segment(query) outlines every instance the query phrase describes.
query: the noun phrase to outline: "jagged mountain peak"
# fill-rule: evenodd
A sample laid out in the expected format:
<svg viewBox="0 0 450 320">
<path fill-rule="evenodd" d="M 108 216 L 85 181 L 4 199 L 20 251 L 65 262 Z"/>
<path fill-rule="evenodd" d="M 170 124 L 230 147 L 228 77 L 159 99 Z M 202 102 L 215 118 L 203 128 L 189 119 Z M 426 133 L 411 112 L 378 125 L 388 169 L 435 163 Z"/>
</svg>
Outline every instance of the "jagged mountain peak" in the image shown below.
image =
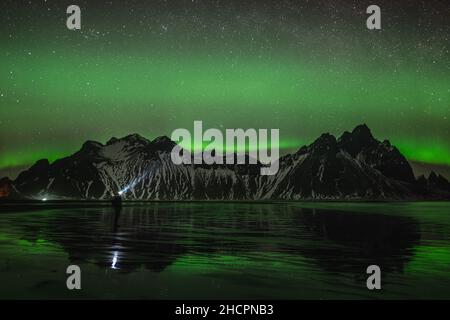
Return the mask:
<svg viewBox="0 0 450 320">
<path fill-rule="evenodd" d="M 438 189 L 448 191 L 450 192 L 450 182 L 443 176 L 433 171 L 431 171 L 427 179 L 424 174 L 420 175 L 417 179 L 417 183 L 421 186 L 426 187 L 433 189 Z"/>
<path fill-rule="evenodd" d="M 374 138 L 370 129 L 364 122 L 363 124 L 357 125 L 352 131 L 352 135 L 355 136 L 362 138 L 369 139 L 374 139 Z"/>
<path fill-rule="evenodd" d="M 176 143 L 166 136 L 159 136 L 150 142 L 149 147 L 155 151 L 168 152 L 172 151 L 173 147 L 177 144 Z"/>
<path fill-rule="evenodd" d="M 41 159 L 35 162 L 35 164 L 29 169 L 33 168 L 37 169 L 44 168 L 48 167 L 50 164 L 48 159 L 44 158 L 45 159 Z"/>
<path fill-rule="evenodd" d="M 107 141 L 106 145 L 110 145 L 114 144 L 118 142 L 138 142 L 144 144 L 146 144 L 150 142 L 149 140 L 136 133 L 132 133 L 134 134 L 130 134 L 121 138 L 112 137 L 112 138 Z"/>
<path fill-rule="evenodd" d="M 314 153 L 319 153 L 332 152 L 336 152 L 337 146 L 337 141 L 335 136 L 329 133 L 324 133 L 310 145 L 308 149 Z"/>
<path fill-rule="evenodd" d="M 135 141 L 139 141 L 148 143 L 149 141 L 149 140 L 136 133 L 128 135 L 121 139 L 122 140 Z"/>
<path fill-rule="evenodd" d="M 393 147 L 390 141 L 386 139 L 383 141 L 383 145 L 387 148 L 391 148 Z"/>
<path fill-rule="evenodd" d="M 431 171 L 431 172 L 429 175 L 428 180 L 430 183 L 434 183 L 440 185 L 448 185 L 449 183 L 449 182 L 444 176 L 433 171 Z"/>
<path fill-rule="evenodd" d="M 95 152 L 102 148 L 104 146 L 100 142 L 89 140 L 83 144 L 81 149 L 80 152 Z"/>
<path fill-rule="evenodd" d="M 345 131 L 338 140 L 338 144 L 341 149 L 349 153 L 350 155 L 355 156 L 363 150 L 363 149 L 371 147 L 376 144 L 380 142 L 374 138 L 369 128 L 366 124 L 362 124 L 355 127 L 351 132 Z"/>
<path fill-rule="evenodd" d="M 312 145 L 324 143 L 329 144 L 329 143 L 334 144 L 336 141 L 336 137 L 333 135 L 329 133 L 324 133 L 312 143 Z"/>
<path fill-rule="evenodd" d="M 437 172 L 431 171 L 429 174 L 428 178 L 429 180 L 433 180 L 438 178 L 438 174 L 435 173 Z"/>
<path fill-rule="evenodd" d="M 133 154 L 137 153 L 145 148 L 150 144 L 149 140 L 135 133 L 126 136 L 118 139 L 114 137 L 109 140 L 105 145 L 101 147 L 99 153 L 98 153 L 100 157 L 109 159 L 118 160 L 124 160 Z"/>
<path fill-rule="evenodd" d="M 161 148 L 162 151 L 168 148 L 163 144 L 169 145 L 169 143 L 164 141 L 171 139 L 164 137 L 160 137 L 151 142 L 147 139 L 136 133 L 130 134 L 120 138 L 112 137 L 104 145 L 100 142 L 89 140 L 84 143 L 79 151 L 69 157 L 73 160 L 88 159 L 102 161 L 102 159 L 119 160 L 125 160 L 129 157 L 146 150 L 151 149 L 155 150 Z"/>
<path fill-rule="evenodd" d="M 169 138 L 170 137 L 164 136 L 160 136 L 151 141 L 152 144 L 170 144 L 172 145 L 176 143 Z"/>
<path fill-rule="evenodd" d="M 374 140 L 376 140 L 373 135 L 369 127 L 365 124 L 360 124 L 355 127 L 351 132 L 347 131 L 344 132 L 338 140 L 342 141 L 347 139 L 356 140 L 360 142 L 370 142 Z"/>
<path fill-rule="evenodd" d="M 118 140 L 119 142 L 119 139 L 115 137 L 113 137 L 109 139 L 106 143 L 106 145 L 111 145 L 117 142 Z"/>
</svg>

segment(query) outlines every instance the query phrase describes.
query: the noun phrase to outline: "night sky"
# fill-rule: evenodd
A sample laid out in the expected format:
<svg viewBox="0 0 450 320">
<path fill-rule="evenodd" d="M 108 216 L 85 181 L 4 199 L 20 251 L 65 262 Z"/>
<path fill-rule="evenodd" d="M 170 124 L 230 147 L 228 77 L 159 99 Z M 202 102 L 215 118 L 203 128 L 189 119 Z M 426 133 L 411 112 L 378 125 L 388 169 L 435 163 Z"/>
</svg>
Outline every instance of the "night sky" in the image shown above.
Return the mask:
<svg viewBox="0 0 450 320">
<path fill-rule="evenodd" d="M 242 0 L 214 1 L 98 1 L 58 0 L 6 1 L 0 2 L 0 175 L 16 176 L 17 172 L 41 158 L 53 160 L 77 151 L 85 140 L 104 141 L 136 132 L 150 139 L 171 133 L 176 128 L 192 128 L 194 120 L 203 120 L 205 128 L 280 128 L 281 153 L 289 152 L 311 142 L 325 131 L 337 135 L 365 122 L 379 139 L 389 138 L 411 161 L 437 165 L 450 165 L 450 61 L 449 48 L 450 26 L 450 4 L 446 1 L 324 1 L 246 1 Z M 72 32 L 66 28 L 66 7 L 74 3 L 81 7 L 82 30 Z M 382 12 L 382 30 L 368 30 L 366 8 L 371 4 L 380 5 Z"/>
</svg>

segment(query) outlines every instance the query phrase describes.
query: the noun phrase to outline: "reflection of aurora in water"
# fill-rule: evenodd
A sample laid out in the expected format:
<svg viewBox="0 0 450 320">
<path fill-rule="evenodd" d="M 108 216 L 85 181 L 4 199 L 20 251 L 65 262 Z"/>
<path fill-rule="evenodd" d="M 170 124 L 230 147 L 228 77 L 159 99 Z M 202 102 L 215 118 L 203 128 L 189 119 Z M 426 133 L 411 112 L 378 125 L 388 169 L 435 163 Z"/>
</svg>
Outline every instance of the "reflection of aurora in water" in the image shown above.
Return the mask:
<svg viewBox="0 0 450 320">
<path fill-rule="evenodd" d="M 113 272 L 128 281 L 137 275 L 144 277 L 143 270 L 160 280 L 155 281 L 161 290 L 166 284 L 166 277 L 182 277 L 234 283 L 243 295 L 246 291 L 245 284 L 249 282 L 257 290 L 271 294 L 280 293 L 284 297 L 296 297 L 300 294 L 307 295 L 318 290 L 327 297 L 355 294 L 365 273 L 358 277 L 359 272 L 375 261 L 382 267 L 384 294 L 389 294 L 389 287 L 398 284 L 392 292 L 409 295 L 420 294 L 412 289 L 411 273 L 419 281 L 432 281 L 437 276 L 441 284 L 450 284 L 450 275 L 447 268 L 450 258 L 442 248 L 450 248 L 449 233 L 450 221 L 439 219 L 441 213 L 439 204 L 411 204 L 407 206 L 378 204 L 379 205 L 345 204 L 347 211 L 338 204 L 339 210 L 332 209 L 333 204 L 326 204 L 331 210 L 317 209 L 321 205 L 314 204 L 315 208 L 301 208 L 299 204 L 279 203 L 273 204 L 217 203 L 152 203 L 145 206 L 132 205 L 115 212 L 109 208 L 76 209 L 48 210 L 17 215 L 0 215 L 0 256 L 13 259 L 5 243 L 12 243 L 11 252 L 25 252 L 30 265 L 63 252 L 69 261 L 63 262 L 95 267 L 100 276 L 94 281 L 101 281 L 103 272 Z M 213 289 L 208 282 L 194 290 Z M 374 213 L 398 211 L 398 216 Z M 345 284 L 340 287 L 331 287 L 332 283 Z M 427 213 L 423 220 L 418 213 Z M 132 292 L 124 292 L 130 296 L 137 296 Z M 227 291 L 232 297 L 237 291 Z M 15 267 L 6 272 L 15 272 Z M 309 288 L 300 292 L 298 288 Z M 211 292 L 203 292 L 208 297 Z"/>
<path fill-rule="evenodd" d="M 247 252 L 256 252 L 270 244 L 272 253 L 279 251 L 308 257 L 326 269 L 336 269 L 347 273 L 375 258 L 386 262 L 385 271 L 397 270 L 412 257 L 409 248 L 415 245 L 419 238 L 417 223 L 414 219 L 403 217 L 328 211 L 287 207 L 282 211 L 289 216 L 281 219 L 273 205 L 258 207 L 258 213 L 264 215 L 261 219 L 255 215 L 253 205 L 236 205 L 247 213 L 241 216 L 229 213 L 212 219 L 209 212 L 222 209 L 222 205 L 188 205 L 184 207 L 155 205 L 150 207 L 124 207 L 117 211 L 104 210 L 102 220 L 90 225 L 70 217 L 65 218 L 71 220 L 62 227 L 64 234 L 85 234 L 85 237 L 79 237 L 76 243 L 59 236 L 51 224 L 47 226 L 48 235 L 53 241 L 61 244 L 73 258 L 95 262 L 102 267 L 119 268 L 124 272 L 130 272 L 144 265 L 154 271 L 162 271 L 182 255 L 188 252 L 196 252 L 200 254 L 212 254 L 216 251 L 235 253 L 245 256 Z M 194 244 L 190 246 L 189 233 L 181 232 L 172 232 L 172 230 L 200 230 Z M 273 237 L 286 237 L 282 240 L 273 242 L 263 236 L 267 233 Z M 235 238 L 231 236 L 235 232 L 241 234 L 243 238 Z M 100 248 L 110 248 L 102 255 Z M 223 205 L 226 210 L 237 206 Z M 329 246 L 335 246 L 334 250 L 329 253 Z M 357 265 L 350 268 L 352 259 Z M 291 241 L 299 237 L 300 242 Z M 108 257 L 107 261 L 98 258 Z M 127 233 L 128 237 L 120 236 Z M 118 261 L 121 256 L 120 267 Z"/>
</svg>

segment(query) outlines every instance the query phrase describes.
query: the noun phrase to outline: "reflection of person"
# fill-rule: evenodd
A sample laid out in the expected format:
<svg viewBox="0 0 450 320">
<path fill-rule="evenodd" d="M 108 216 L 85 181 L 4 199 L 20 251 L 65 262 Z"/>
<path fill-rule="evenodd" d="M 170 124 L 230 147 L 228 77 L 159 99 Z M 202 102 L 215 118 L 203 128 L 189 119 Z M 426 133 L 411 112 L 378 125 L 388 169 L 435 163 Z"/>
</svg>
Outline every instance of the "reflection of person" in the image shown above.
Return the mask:
<svg viewBox="0 0 450 320">
<path fill-rule="evenodd" d="M 113 228 L 113 232 L 116 233 L 118 229 L 118 224 L 122 208 L 121 206 L 115 206 L 114 209 L 114 217 Z"/>
<path fill-rule="evenodd" d="M 113 206 L 113 207 L 117 208 L 121 208 L 122 206 L 122 199 L 120 195 L 117 195 L 112 198 L 111 202 Z"/>
<path fill-rule="evenodd" d="M 113 231 L 114 233 L 117 232 L 118 224 L 122 208 L 122 199 L 120 195 L 116 195 L 111 199 L 111 203 L 114 209 L 114 214 L 113 219 L 114 217 L 113 226 Z"/>
<path fill-rule="evenodd" d="M 114 208 L 114 217 L 113 232 L 116 232 L 118 227 L 118 223 L 122 207 L 122 199 L 120 195 L 117 195 L 113 197 L 111 201 L 112 205 Z"/>
</svg>

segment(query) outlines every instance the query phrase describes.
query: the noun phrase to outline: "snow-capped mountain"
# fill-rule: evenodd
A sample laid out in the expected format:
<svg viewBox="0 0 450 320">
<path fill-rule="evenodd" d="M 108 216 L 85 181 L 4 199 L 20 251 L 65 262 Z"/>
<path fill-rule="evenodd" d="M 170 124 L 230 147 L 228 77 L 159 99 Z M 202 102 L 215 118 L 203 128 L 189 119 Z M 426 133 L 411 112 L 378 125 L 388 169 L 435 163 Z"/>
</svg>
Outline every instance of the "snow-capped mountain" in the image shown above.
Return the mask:
<svg viewBox="0 0 450 320">
<path fill-rule="evenodd" d="M 435 175 L 416 180 L 410 165 L 403 155 L 387 141 L 381 142 L 375 139 L 366 125 L 359 125 L 351 132 L 346 132 L 338 139 L 329 134 L 324 134 L 311 144 L 300 148 L 297 152 L 281 157 L 278 174 L 271 176 L 260 175 L 260 165 L 193 165 L 175 165 L 172 161 L 170 155 L 175 143 L 165 136 L 150 141 L 136 134 L 117 139 L 112 137 L 105 145 L 89 140 L 74 154 L 50 164 L 46 159 L 40 160 L 13 181 L 2 179 L 2 194 L 11 197 L 43 199 L 109 199 L 120 192 L 125 199 L 158 200 L 190 200 L 203 199 L 208 200 L 321 199 L 406 199 L 447 198 L 450 193 L 450 184 L 444 177 Z"/>
</svg>

